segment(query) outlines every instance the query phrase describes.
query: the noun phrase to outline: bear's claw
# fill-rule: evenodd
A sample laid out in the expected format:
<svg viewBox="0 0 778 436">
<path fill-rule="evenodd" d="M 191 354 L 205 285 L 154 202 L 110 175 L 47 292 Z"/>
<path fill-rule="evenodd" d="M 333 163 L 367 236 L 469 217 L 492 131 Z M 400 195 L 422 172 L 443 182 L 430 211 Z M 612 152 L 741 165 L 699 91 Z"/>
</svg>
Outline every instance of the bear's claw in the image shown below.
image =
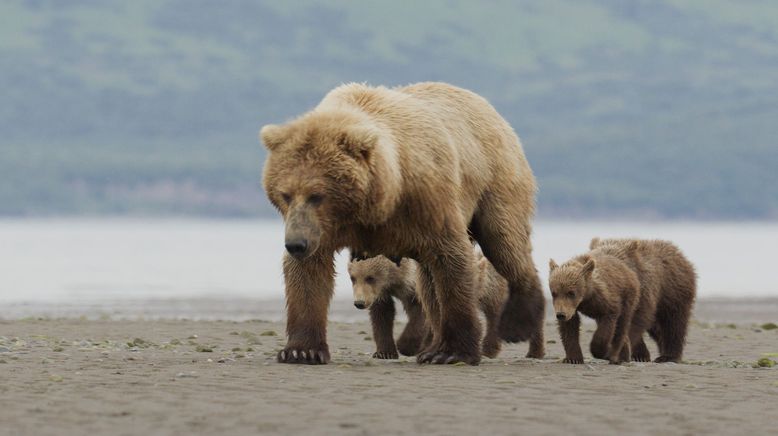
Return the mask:
<svg viewBox="0 0 778 436">
<path fill-rule="evenodd" d="M 676 357 L 668 356 L 660 356 L 653 361 L 656 363 L 667 363 L 669 362 L 678 363 L 680 362 L 680 358 Z"/>
<path fill-rule="evenodd" d="M 460 353 L 453 353 L 438 351 L 430 351 L 421 353 L 417 357 L 417 362 L 420 364 L 428 363 L 433 364 L 448 364 L 465 363 L 471 365 L 477 365 L 480 361 L 480 356 L 473 356 Z"/>
<path fill-rule="evenodd" d="M 565 358 L 561 361 L 564 363 L 573 364 L 582 364 L 584 363 L 584 359 L 582 358 Z"/>
<path fill-rule="evenodd" d="M 390 352 L 384 352 L 376 351 L 372 356 L 373 358 L 380 359 L 398 359 L 399 357 L 398 353 L 396 351 L 394 352 L 388 351 Z"/>
<path fill-rule="evenodd" d="M 303 364 L 309 364 L 313 365 L 320 364 L 326 364 L 330 362 L 330 354 L 328 348 L 318 349 L 312 348 L 304 349 L 293 347 L 287 347 L 278 353 L 277 360 L 280 363 Z"/>
</svg>

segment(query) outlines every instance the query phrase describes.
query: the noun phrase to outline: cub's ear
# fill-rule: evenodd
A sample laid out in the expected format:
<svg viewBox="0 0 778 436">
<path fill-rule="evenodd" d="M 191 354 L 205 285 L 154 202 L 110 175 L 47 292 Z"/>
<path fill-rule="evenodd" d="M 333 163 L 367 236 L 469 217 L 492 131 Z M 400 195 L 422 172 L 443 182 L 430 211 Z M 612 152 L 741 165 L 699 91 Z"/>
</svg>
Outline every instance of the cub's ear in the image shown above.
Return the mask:
<svg viewBox="0 0 778 436">
<path fill-rule="evenodd" d="M 596 265 L 595 266 L 595 261 L 593 258 L 589 258 L 584 264 L 582 268 L 581 272 L 584 277 L 590 276 L 591 274 L 594 270 Z"/>
<path fill-rule="evenodd" d="M 550 259 L 549 262 L 549 267 L 550 271 L 554 271 L 557 267 L 558 269 L 558 264 L 552 259 Z"/>
<path fill-rule="evenodd" d="M 341 148 L 349 155 L 357 159 L 367 159 L 377 143 L 378 142 L 379 134 L 376 130 L 368 126 L 349 126 L 339 136 L 338 141 Z"/>
<path fill-rule="evenodd" d="M 594 237 L 590 242 L 589 247 L 590 251 L 592 249 L 594 249 L 600 245 L 600 241 L 601 242 L 599 237 Z"/>
<path fill-rule="evenodd" d="M 289 130 L 284 126 L 268 124 L 263 127 L 260 132 L 260 138 L 261 140 L 269 151 L 273 151 L 274 150 L 288 140 L 289 136 Z"/>
<path fill-rule="evenodd" d="M 399 267 L 401 267 L 401 265 L 402 257 L 396 256 L 387 256 L 387 258 Z"/>
</svg>

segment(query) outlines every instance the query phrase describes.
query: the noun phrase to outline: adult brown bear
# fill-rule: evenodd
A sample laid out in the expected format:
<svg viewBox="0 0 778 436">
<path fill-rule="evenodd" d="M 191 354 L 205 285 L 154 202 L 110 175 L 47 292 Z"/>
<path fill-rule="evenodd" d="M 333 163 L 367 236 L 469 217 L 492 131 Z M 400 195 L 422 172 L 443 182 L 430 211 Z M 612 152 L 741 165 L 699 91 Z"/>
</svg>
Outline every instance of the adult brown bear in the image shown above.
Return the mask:
<svg viewBox="0 0 778 436">
<path fill-rule="evenodd" d="M 346 247 L 357 253 L 413 258 L 419 262 L 419 295 L 433 329 L 433 340 L 418 356 L 418 362 L 476 364 L 480 361 L 479 332 L 474 291 L 475 261 L 470 237 L 475 239 L 496 269 L 510 284 L 510 297 L 500 321 L 500 336 L 507 341 L 531 340 L 530 357 L 542 357 L 544 301 L 541 286 L 531 257 L 530 220 L 534 211 L 535 181 L 515 132 L 486 100 L 471 92 L 444 83 L 421 83 L 393 89 L 348 83 L 331 91 L 315 109 L 284 125 L 269 125 L 262 128 L 261 137 L 269 152 L 262 178 L 267 195 L 285 218 L 285 269 L 288 345 L 277 355 L 281 363 L 327 363 L 330 359 L 326 337 L 327 312 L 334 285 L 334 252 Z"/>
</svg>

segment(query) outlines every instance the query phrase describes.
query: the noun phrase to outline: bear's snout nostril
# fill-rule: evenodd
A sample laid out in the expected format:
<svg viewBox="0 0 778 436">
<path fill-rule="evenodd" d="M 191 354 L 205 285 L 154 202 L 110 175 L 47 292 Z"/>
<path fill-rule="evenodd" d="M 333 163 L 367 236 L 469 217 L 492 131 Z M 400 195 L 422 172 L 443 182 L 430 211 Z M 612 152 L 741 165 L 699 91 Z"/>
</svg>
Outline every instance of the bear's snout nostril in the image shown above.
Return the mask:
<svg viewBox="0 0 778 436">
<path fill-rule="evenodd" d="M 366 305 L 364 301 L 355 301 L 354 304 L 355 307 L 359 309 L 365 309 L 366 307 Z"/>
<path fill-rule="evenodd" d="M 564 313 L 558 312 L 556 315 L 557 320 L 565 320 L 566 317 L 565 317 Z"/>
<path fill-rule="evenodd" d="M 298 258 L 305 254 L 308 247 L 308 244 L 306 240 L 302 239 L 303 240 L 297 240 L 286 242 L 285 245 L 286 250 L 292 255 Z"/>
</svg>

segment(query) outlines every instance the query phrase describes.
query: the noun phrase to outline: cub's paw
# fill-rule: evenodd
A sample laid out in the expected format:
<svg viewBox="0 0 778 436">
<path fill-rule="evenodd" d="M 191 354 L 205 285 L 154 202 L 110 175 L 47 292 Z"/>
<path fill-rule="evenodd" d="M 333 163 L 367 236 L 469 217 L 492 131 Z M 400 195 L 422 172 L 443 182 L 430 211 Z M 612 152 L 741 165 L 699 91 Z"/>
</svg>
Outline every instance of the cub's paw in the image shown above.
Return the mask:
<svg viewBox="0 0 778 436">
<path fill-rule="evenodd" d="M 633 354 L 632 357 L 632 361 L 639 362 L 651 362 L 650 355 L 634 354 Z"/>
<path fill-rule="evenodd" d="M 309 364 L 313 365 L 320 364 L 326 364 L 330 362 L 330 355 L 328 347 L 320 348 L 307 348 L 287 346 L 277 354 L 277 361 L 280 363 L 303 364 Z"/>
<path fill-rule="evenodd" d="M 398 353 L 395 351 L 376 351 L 372 356 L 373 358 L 378 359 L 398 359 L 399 357 Z"/>
<path fill-rule="evenodd" d="M 571 358 L 567 357 L 562 360 L 562 363 L 573 364 L 582 364 L 585 362 L 584 361 L 583 357 L 575 357 Z"/>
<path fill-rule="evenodd" d="M 681 359 L 679 357 L 665 356 L 660 356 L 653 361 L 656 363 L 666 363 L 671 362 L 676 363 L 680 363 Z"/>
</svg>

